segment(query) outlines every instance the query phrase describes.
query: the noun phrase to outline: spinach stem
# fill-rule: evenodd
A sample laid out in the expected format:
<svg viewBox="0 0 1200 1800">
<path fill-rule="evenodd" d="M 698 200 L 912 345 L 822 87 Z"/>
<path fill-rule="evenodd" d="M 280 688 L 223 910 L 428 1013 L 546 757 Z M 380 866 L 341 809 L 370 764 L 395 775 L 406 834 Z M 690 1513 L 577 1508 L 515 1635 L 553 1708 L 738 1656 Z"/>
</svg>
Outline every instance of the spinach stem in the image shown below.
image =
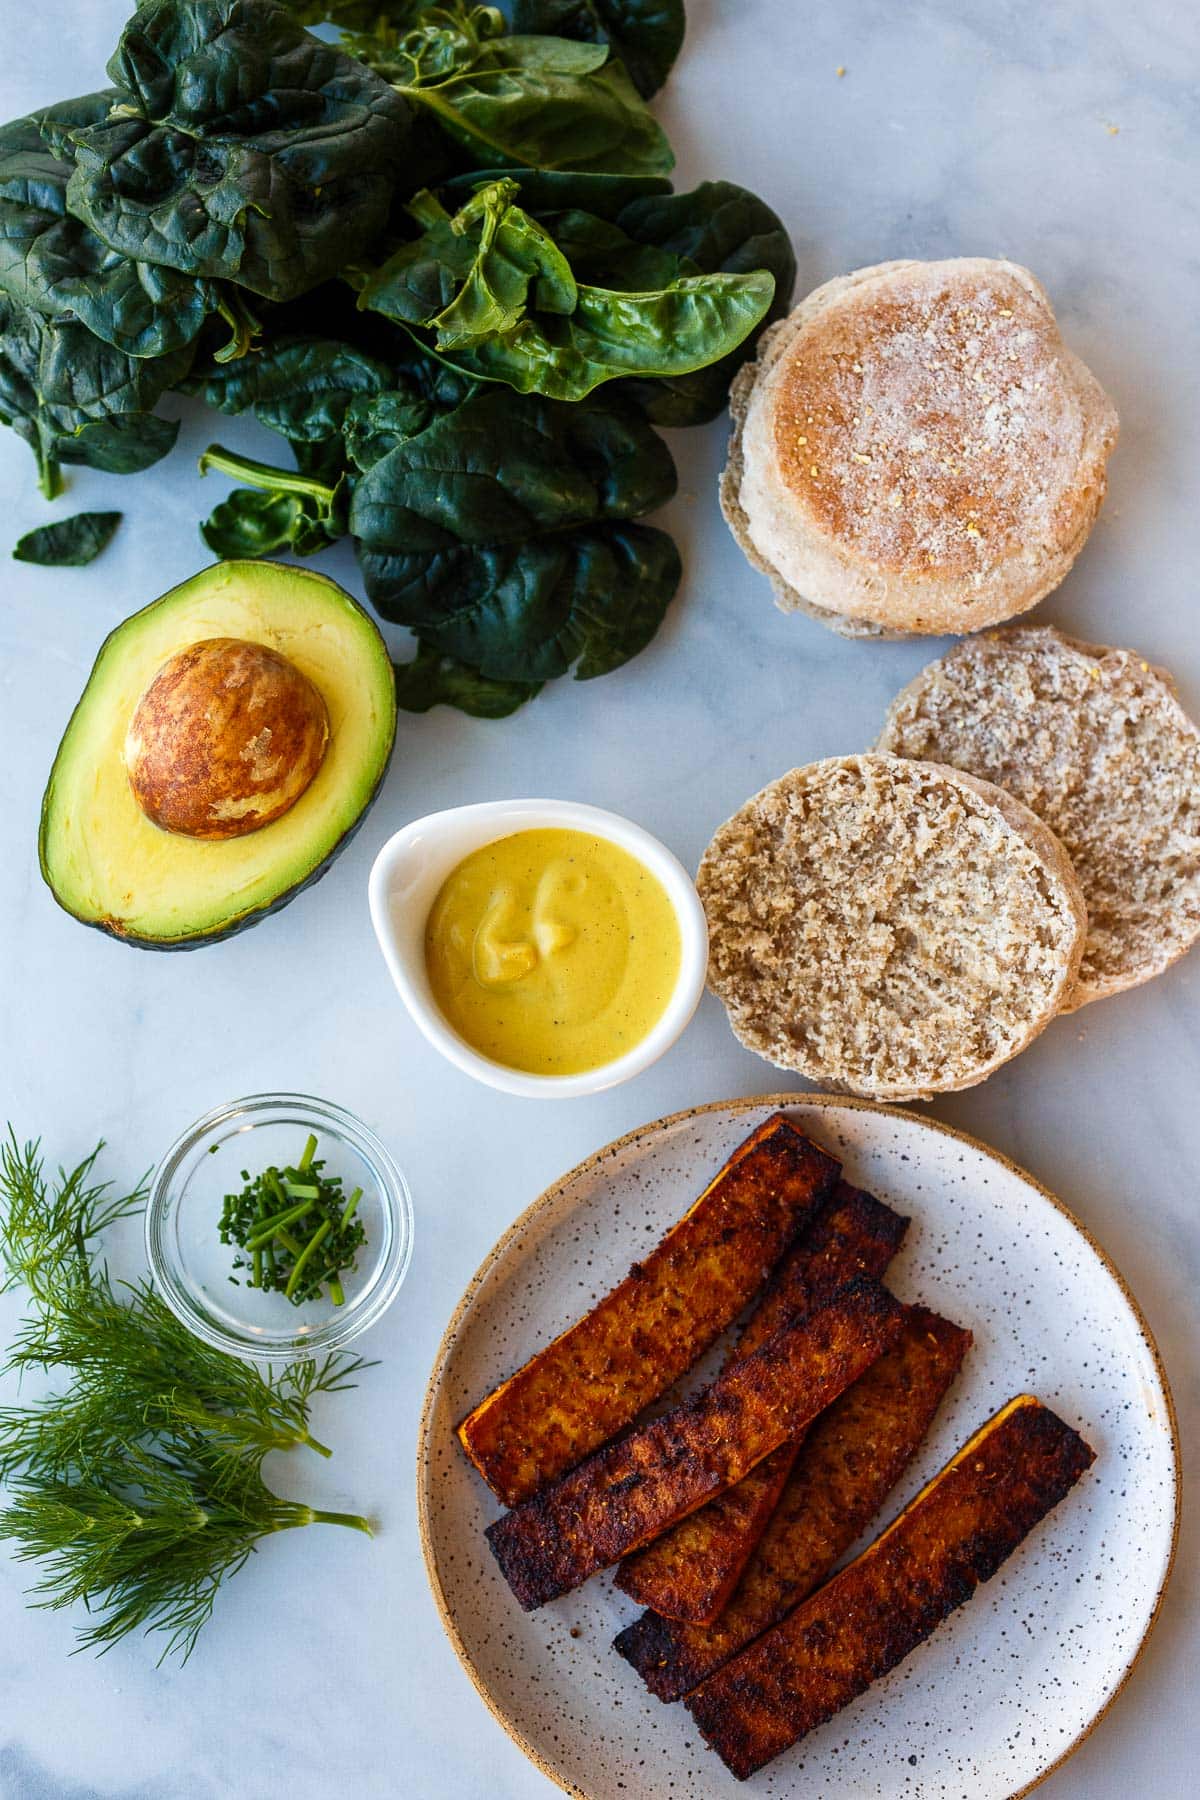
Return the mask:
<svg viewBox="0 0 1200 1800">
<path fill-rule="evenodd" d="M 199 472 L 203 475 L 211 471 L 226 474 L 247 485 L 273 492 L 292 493 L 309 496 L 331 509 L 335 498 L 336 489 L 296 471 L 284 469 L 233 453 L 214 443 L 207 448 L 198 461 Z"/>
</svg>

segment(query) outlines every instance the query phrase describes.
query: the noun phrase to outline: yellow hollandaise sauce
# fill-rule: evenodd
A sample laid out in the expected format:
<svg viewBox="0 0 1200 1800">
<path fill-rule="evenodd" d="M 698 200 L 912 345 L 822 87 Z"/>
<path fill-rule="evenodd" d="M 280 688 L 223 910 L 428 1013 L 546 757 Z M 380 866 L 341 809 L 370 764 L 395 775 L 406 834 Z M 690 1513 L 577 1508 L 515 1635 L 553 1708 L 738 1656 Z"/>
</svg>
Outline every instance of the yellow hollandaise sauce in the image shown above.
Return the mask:
<svg viewBox="0 0 1200 1800">
<path fill-rule="evenodd" d="M 432 991 L 447 1021 L 475 1051 L 510 1068 L 541 1075 L 576 1075 L 608 1064 L 634 1048 L 661 1018 L 676 984 L 681 964 L 681 936 L 674 908 L 663 885 L 635 856 L 604 838 L 569 829 L 532 829 L 501 838 L 468 855 L 448 876 L 434 902 L 426 926 L 425 955 Z"/>
</svg>

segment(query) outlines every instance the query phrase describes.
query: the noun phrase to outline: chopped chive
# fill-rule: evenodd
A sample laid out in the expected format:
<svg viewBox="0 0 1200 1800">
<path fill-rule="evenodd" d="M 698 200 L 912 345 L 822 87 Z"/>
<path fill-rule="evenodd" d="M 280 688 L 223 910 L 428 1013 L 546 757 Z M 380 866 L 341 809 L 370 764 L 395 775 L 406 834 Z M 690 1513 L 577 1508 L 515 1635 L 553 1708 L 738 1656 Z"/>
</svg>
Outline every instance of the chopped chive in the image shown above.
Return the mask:
<svg viewBox="0 0 1200 1800">
<path fill-rule="evenodd" d="M 261 1228 L 256 1227 L 253 1233 L 245 1241 L 244 1247 L 253 1251 L 262 1247 L 278 1234 L 279 1229 L 298 1221 L 310 1210 L 310 1202 L 304 1201 L 291 1209 L 264 1222 Z"/>
<path fill-rule="evenodd" d="M 285 1297 L 292 1298 L 300 1276 L 306 1264 L 331 1230 L 331 1222 L 327 1219 L 316 1230 L 296 1261 L 285 1288 Z"/>
<path fill-rule="evenodd" d="M 343 1193 L 341 1177 L 325 1175 L 316 1134 L 308 1135 L 299 1163 L 282 1168 L 270 1166 L 253 1179 L 243 1171 L 243 1191 L 224 1195 L 218 1226 L 220 1241 L 237 1246 L 231 1279 L 259 1289 L 285 1293 L 294 1306 L 327 1293 L 332 1305 L 341 1306 L 347 1302 L 342 1273 L 355 1268 L 357 1255 L 368 1239 L 361 1221 L 356 1217 L 363 1190 L 357 1187 L 348 1197 Z"/>
</svg>

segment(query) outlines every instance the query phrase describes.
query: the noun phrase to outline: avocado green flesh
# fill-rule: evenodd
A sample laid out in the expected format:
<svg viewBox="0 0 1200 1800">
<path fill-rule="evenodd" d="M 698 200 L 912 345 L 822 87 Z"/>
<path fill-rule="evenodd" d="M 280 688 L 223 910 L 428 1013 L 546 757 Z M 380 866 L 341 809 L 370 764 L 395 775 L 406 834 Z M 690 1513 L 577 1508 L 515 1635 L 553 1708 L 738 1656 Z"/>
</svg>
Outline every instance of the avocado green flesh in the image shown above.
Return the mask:
<svg viewBox="0 0 1200 1800">
<path fill-rule="evenodd" d="M 380 785 L 391 753 L 396 723 L 394 672 L 378 628 L 347 593 L 323 576 L 275 563 L 244 561 L 217 563 L 120 624 L 106 639 L 56 755 L 43 804 L 39 851 L 43 875 L 59 903 L 80 920 L 147 947 L 190 947 L 240 929 L 279 907 L 322 872 L 359 823 Z M 292 661 L 320 689 L 329 715 L 330 739 L 321 768 L 294 806 L 274 823 L 238 838 L 206 842 L 164 832 L 143 814 L 130 788 L 122 755 L 126 731 L 137 702 L 163 663 L 188 644 L 223 635 L 267 644 Z"/>
</svg>

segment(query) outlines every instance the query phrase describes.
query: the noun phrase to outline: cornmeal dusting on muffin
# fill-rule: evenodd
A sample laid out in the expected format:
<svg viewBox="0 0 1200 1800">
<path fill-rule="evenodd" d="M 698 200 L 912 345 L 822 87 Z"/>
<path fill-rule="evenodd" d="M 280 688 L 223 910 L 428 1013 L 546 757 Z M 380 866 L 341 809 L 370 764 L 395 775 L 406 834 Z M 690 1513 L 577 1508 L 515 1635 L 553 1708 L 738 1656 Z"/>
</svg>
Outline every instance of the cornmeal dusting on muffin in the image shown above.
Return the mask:
<svg viewBox="0 0 1200 1800">
<path fill-rule="evenodd" d="M 1067 542 L 1077 527 L 1071 509 L 1062 507 L 1061 495 L 1076 480 L 1085 447 L 1086 421 L 1082 398 L 1062 367 L 1062 344 L 1050 310 L 1001 269 L 982 282 L 934 267 L 844 309 L 833 308 L 813 321 L 780 379 L 775 416 L 775 437 L 783 480 L 811 510 L 819 526 L 881 568 L 899 571 L 916 563 L 976 579 L 1010 547 L 1031 541 Z M 800 442 L 810 449 L 802 462 L 793 451 Z M 820 470 L 819 491 L 811 488 L 814 467 Z"/>
</svg>

